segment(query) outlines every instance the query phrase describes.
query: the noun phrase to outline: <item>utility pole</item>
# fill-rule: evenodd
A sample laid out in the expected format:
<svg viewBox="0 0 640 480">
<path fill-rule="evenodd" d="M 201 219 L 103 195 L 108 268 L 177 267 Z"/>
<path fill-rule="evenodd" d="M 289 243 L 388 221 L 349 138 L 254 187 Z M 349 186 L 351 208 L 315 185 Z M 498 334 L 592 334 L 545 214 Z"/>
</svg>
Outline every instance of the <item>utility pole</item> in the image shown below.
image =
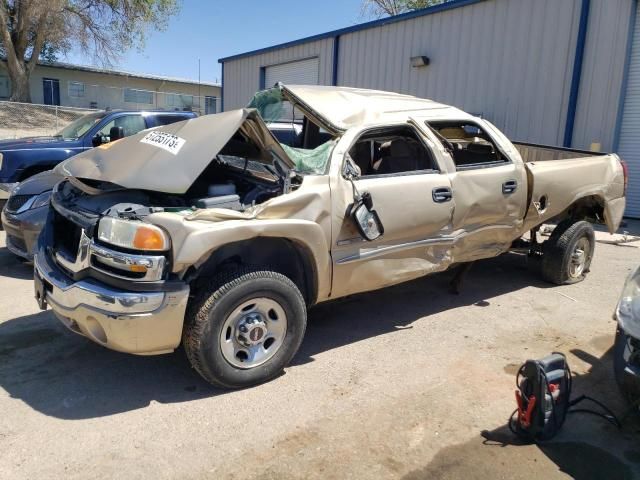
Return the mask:
<svg viewBox="0 0 640 480">
<path fill-rule="evenodd" d="M 200 58 L 198 58 L 198 94 L 199 110 L 198 114 L 202 116 L 202 100 L 201 96 L 200 77 L 200 71 L 201 73 L 200 66 Z M 206 109 L 206 104 L 205 107 Z"/>
</svg>

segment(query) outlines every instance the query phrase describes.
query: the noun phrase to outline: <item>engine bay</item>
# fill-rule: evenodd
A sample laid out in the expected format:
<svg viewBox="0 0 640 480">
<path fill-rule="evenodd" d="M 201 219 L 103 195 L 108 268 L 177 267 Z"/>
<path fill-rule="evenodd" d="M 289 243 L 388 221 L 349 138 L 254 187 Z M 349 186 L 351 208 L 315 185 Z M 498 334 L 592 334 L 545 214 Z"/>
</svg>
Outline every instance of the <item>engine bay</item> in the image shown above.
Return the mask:
<svg viewBox="0 0 640 480">
<path fill-rule="evenodd" d="M 57 200 L 67 208 L 89 216 L 110 216 L 135 220 L 157 212 L 193 210 L 201 208 L 222 208 L 241 211 L 280 195 L 301 184 L 301 177 L 294 175 L 291 180 L 283 178 L 260 162 L 241 156 L 219 154 L 202 173 L 185 194 L 172 194 L 142 190 L 122 189 L 116 185 L 75 178 L 69 179 L 58 185 L 55 194 Z"/>
</svg>

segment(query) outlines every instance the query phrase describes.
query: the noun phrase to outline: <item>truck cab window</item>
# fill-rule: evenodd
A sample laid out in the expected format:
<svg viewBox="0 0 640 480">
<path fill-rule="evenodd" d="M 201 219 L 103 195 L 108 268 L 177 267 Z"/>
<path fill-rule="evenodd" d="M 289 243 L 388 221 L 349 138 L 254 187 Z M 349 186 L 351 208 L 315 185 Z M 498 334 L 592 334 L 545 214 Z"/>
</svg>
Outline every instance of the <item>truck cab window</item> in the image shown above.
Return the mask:
<svg viewBox="0 0 640 480">
<path fill-rule="evenodd" d="M 348 151 L 350 156 L 360 169 L 362 176 L 397 174 L 420 171 L 432 171 L 437 169 L 431 153 L 417 135 L 413 128 L 409 126 L 401 126 L 365 132 Z"/>
<path fill-rule="evenodd" d="M 452 122 L 428 122 L 428 126 L 435 130 L 440 136 L 447 140 L 457 169 L 464 169 L 479 168 L 491 165 L 497 165 L 505 163 L 509 161 L 507 157 L 499 150 L 497 146 L 491 138 L 480 126 L 467 122 Z"/>
<path fill-rule="evenodd" d="M 264 122 L 280 142 L 290 147 L 312 150 L 335 139 L 335 136 L 325 130 L 311 119 L 299 108 L 284 97 L 278 87 L 257 92 L 246 107 L 257 109 Z M 282 132 L 286 128 L 290 132 Z"/>
<path fill-rule="evenodd" d="M 109 137 L 111 127 L 123 127 L 125 137 L 133 135 L 147 128 L 144 119 L 141 115 L 135 114 L 137 115 L 126 115 L 118 117 L 106 124 L 99 132 L 103 137 Z"/>
</svg>

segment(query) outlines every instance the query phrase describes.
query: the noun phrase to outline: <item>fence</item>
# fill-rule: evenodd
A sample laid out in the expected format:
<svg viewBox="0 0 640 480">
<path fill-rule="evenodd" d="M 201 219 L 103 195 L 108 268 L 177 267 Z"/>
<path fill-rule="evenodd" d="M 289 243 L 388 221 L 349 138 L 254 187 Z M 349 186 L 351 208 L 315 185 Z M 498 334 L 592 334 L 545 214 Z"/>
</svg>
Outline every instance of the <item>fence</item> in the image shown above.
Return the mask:
<svg viewBox="0 0 640 480">
<path fill-rule="evenodd" d="M 55 98 L 56 101 L 62 101 L 70 106 L 62 106 L 0 101 L 0 139 L 20 138 L 27 136 L 45 136 L 54 135 L 65 126 L 81 116 L 99 109 L 115 109 L 138 110 L 193 111 L 200 115 L 216 113 L 219 105 L 217 97 L 184 94 L 92 85 L 83 86 L 82 92 L 69 90 L 79 96 L 67 96 Z"/>
<path fill-rule="evenodd" d="M 95 110 L 69 107 L 0 101 L 0 139 L 7 139 L 31 136 L 46 136 L 53 135 L 65 126 L 80 117 Z"/>
<path fill-rule="evenodd" d="M 200 115 L 216 113 L 219 109 L 219 98 L 207 92 L 213 93 L 212 87 L 204 85 L 200 88 L 191 85 L 187 91 L 178 92 L 174 91 L 137 87 L 119 87 L 87 84 L 77 81 L 69 81 L 58 84 L 57 91 L 47 92 L 50 98 L 56 98 L 59 102 L 52 102 L 78 108 L 144 110 L 193 111 Z"/>
</svg>

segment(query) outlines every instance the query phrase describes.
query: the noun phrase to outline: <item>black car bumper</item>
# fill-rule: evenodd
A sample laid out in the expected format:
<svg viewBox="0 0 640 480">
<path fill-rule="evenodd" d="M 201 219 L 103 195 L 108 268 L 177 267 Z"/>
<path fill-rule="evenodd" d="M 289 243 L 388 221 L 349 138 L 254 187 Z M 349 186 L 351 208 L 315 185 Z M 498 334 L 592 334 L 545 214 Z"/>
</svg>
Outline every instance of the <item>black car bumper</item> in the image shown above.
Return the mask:
<svg viewBox="0 0 640 480">
<path fill-rule="evenodd" d="M 614 367 L 616 380 L 625 395 L 634 402 L 640 399 L 640 340 L 629 335 L 618 326 L 616 334 L 614 348 Z"/>
<path fill-rule="evenodd" d="M 6 246 L 14 254 L 26 259 L 31 260 L 37 247 L 37 242 L 38 238 L 47 218 L 48 206 L 42 207 L 15 214 L 10 213 L 3 209 L 1 216 L 3 226 L 6 233 Z"/>
</svg>

